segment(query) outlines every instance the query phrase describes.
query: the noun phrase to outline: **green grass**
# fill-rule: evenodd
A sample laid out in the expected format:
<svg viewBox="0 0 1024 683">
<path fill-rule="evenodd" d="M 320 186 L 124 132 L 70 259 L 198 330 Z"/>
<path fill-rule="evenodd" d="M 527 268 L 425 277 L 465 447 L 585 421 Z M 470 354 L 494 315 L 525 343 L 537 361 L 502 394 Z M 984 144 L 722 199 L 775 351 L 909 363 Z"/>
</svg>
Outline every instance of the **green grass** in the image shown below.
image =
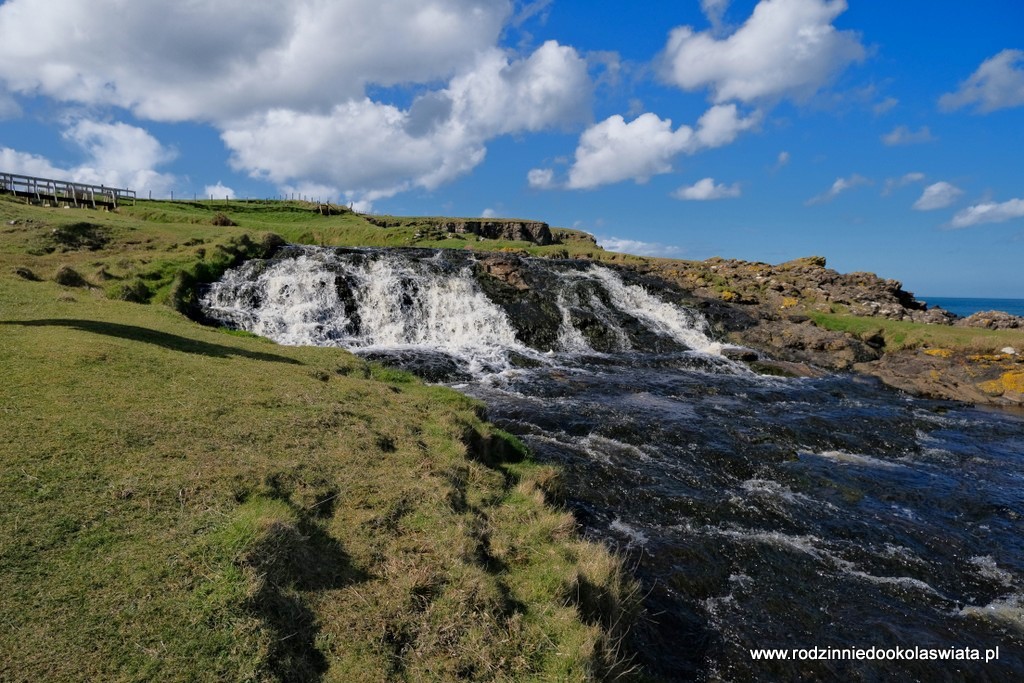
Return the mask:
<svg viewBox="0 0 1024 683">
<path fill-rule="evenodd" d="M 636 608 L 635 587 L 605 548 L 578 539 L 571 515 L 557 508 L 559 488 L 556 472 L 533 462 L 519 441 L 482 421 L 483 405 L 444 387 L 427 386 L 407 373 L 368 364 L 340 349 L 283 347 L 257 337 L 199 326 L 160 301 L 172 303 L 183 274 L 208 277 L 272 231 L 293 240 L 309 232 L 329 243 L 356 243 L 371 232 L 381 244 L 392 239 L 355 216 L 317 216 L 299 204 L 204 206 L 189 202 L 144 202 L 116 213 L 32 207 L 0 198 L 0 524 L 0 671 L 4 680 L 104 681 L 427 680 L 589 680 L 622 670 L 615 643 Z M 54 230 L 85 221 L 108 241 L 96 248 L 54 236 Z M 120 299 L 115 285 L 138 280 L 147 286 L 149 306 Z M 81 274 L 88 286 L 64 287 L 51 279 L 63 265 Z M 204 220 L 219 210 L 239 225 L 216 228 Z M 15 274 L 16 268 L 31 271 L 39 282 Z"/>
<path fill-rule="evenodd" d="M 890 351 L 921 347 L 939 348 L 977 352 L 990 352 L 1009 346 L 1019 348 L 1024 340 L 1024 334 L 1016 330 L 995 330 L 937 325 L 892 320 L 875 317 L 861 317 L 843 313 L 826 313 L 811 311 L 806 314 L 820 327 L 834 331 L 851 333 L 859 338 L 868 338 L 880 334 L 885 341 L 885 350 Z"/>
</svg>

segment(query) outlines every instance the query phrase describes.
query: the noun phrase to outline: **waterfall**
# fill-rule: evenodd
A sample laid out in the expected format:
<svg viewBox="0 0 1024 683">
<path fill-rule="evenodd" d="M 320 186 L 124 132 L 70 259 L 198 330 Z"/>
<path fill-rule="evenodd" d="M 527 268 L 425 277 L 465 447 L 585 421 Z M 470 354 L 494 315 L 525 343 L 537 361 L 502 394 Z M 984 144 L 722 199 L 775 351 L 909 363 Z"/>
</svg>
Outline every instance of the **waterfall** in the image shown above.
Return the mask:
<svg viewBox="0 0 1024 683">
<path fill-rule="evenodd" d="M 709 337 L 706 321 L 696 312 L 665 302 L 639 286 L 625 283 L 617 272 L 603 266 L 524 259 L 520 264 L 535 285 L 515 294 L 520 300 L 493 300 L 481 286 L 477 260 L 472 254 L 431 250 L 339 249 L 292 246 L 275 259 L 250 261 L 228 272 L 201 297 L 205 314 L 212 319 L 290 345 L 340 346 L 358 352 L 402 351 L 446 354 L 466 363 L 469 372 L 498 372 L 510 368 L 513 360 L 550 363 L 554 354 L 596 354 L 594 339 L 604 352 L 646 351 L 644 339 L 654 339 L 678 349 L 717 354 L 722 347 Z M 532 325 L 535 329 L 550 325 L 549 343 L 534 342 L 533 349 L 517 335 L 517 329 Z M 521 313 L 532 305 L 536 319 L 524 324 Z"/>
</svg>

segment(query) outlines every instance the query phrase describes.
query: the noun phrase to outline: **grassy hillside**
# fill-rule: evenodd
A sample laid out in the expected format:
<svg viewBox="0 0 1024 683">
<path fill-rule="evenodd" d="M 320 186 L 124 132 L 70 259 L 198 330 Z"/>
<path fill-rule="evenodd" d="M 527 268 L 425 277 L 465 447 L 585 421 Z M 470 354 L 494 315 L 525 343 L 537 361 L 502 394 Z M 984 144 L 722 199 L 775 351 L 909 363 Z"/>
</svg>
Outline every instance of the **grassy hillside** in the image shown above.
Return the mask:
<svg viewBox="0 0 1024 683">
<path fill-rule="evenodd" d="M 392 680 L 499 679 L 584 680 L 621 671 L 615 644 L 636 603 L 617 558 L 576 536 L 572 517 L 551 504 L 558 492 L 556 472 L 532 462 L 519 442 L 485 423 L 481 404 L 445 388 L 426 386 L 404 373 L 372 366 L 338 349 L 281 347 L 258 338 L 201 327 L 159 302 L 173 300 L 184 273 L 207 277 L 259 247 L 267 230 L 291 240 L 344 244 L 401 244 L 410 236 L 369 226 L 356 215 L 320 216 L 301 204 L 207 206 L 186 202 L 144 202 L 116 213 L 32 207 L 0 197 L 0 570 L 0 679 L 14 681 Z M 238 226 L 211 225 L 220 210 Z"/>
</svg>

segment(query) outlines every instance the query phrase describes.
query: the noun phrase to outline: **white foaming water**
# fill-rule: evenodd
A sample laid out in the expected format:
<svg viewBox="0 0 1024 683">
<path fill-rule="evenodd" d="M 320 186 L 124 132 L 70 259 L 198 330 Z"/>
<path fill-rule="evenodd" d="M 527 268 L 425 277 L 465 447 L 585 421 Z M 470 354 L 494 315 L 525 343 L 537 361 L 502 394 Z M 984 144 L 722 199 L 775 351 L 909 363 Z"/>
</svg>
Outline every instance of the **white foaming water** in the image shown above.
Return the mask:
<svg viewBox="0 0 1024 683">
<path fill-rule="evenodd" d="M 905 467 L 901 464 L 889 462 L 869 456 L 860 454 L 849 453 L 841 451 L 824 451 L 822 452 L 808 452 L 807 454 L 826 459 L 843 464 L 849 464 L 870 467 L 874 467 L 886 469 L 895 469 Z"/>
<path fill-rule="evenodd" d="M 558 341 L 560 350 L 571 353 L 590 353 L 594 351 L 581 332 L 572 324 L 571 315 L 565 292 L 559 292 L 556 303 L 562 318 L 558 334 Z"/>
<path fill-rule="evenodd" d="M 1024 594 L 1011 594 L 997 599 L 982 607 L 978 606 L 967 606 L 958 611 L 958 616 L 979 618 L 1005 624 L 1019 631 L 1024 632 Z"/>
<path fill-rule="evenodd" d="M 297 257 L 268 262 L 251 262 L 230 272 L 210 289 L 202 302 L 211 315 L 286 345 L 340 346 L 354 350 L 403 349 L 443 351 L 469 360 L 469 371 L 498 371 L 508 368 L 505 352 L 512 350 L 533 357 L 537 353 L 519 343 L 505 313 L 480 291 L 467 268 L 450 271 L 440 278 L 429 263 L 386 255 L 375 258 L 342 259 L 329 250 L 310 250 Z M 344 288 L 351 296 L 346 302 L 339 293 Z"/>
<path fill-rule="evenodd" d="M 310 247 L 291 258 L 250 262 L 228 272 L 201 300 L 207 315 L 286 345 L 339 346 L 353 350 L 378 351 L 439 351 L 462 359 L 473 374 L 505 372 L 511 368 L 510 353 L 528 357 L 547 365 L 555 362 L 540 349 L 531 349 L 519 341 L 505 311 L 483 293 L 473 276 L 473 261 L 462 256 L 454 259 L 439 251 L 432 257 L 380 251 L 338 253 L 334 250 Z M 621 351 L 631 350 L 630 338 L 616 321 L 616 315 L 628 314 L 657 334 L 702 353 L 718 354 L 722 347 L 707 336 L 705 321 L 697 314 L 662 301 L 637 286 L 624 284 L 616 272 L 594 265 L 588 271 L 552 269 L 558 290 L 552 293 L 562 317 L 558 332 L 558 350 L 571 354 L 595 353 L 584 335 L 573 323 L 572 308 L 584 308 L 602 323 Z M 592 283 L 604 291 L 600 298 L 591 290 L 573 288 L 580 282 Z"/>
<path fill-rule="evenodd" d="M 720 354 L 724 346 L 708 337 L 707 323 L 703 318 L 688 310 L 662 301 L 639 286 L 626 284 L 611 270 L 597 266 L 591 266 L 590 273 L 603 284 L 615 306 L 630 313 L 647 324 L 650 329 L 666 337 L 674 339 L 695 350 L 711 354 Z"/>
<path fill-rule="evenodd" d="M 773 480 L 757 479 L 751 479 L 743 482 L 741 486 L 748 494 L 764 496 L 778 499 L 790 504 L 819 505 L 832 509 L 836 508 L 826 501 L 818 501 L 808 495 L 792 491 L 789 487 Z"/>
<path fill-rule="evenodd" d="M 1004 587 L 1013 588 L 1015 583 L 1013 574 L 999 567 L 992 556 L 974 556 L 968 561 L 977 568 L 978 574 L 985 578 L 1001 583 Z"/>
<path fill-rule="evenodd" d="M 628 537 L 630 545 L 646 545 L 649 539 L 641 530 L 623 521 L 619 518 L 615 518 L 610 525 L 610 528 Z"/>
</svg>

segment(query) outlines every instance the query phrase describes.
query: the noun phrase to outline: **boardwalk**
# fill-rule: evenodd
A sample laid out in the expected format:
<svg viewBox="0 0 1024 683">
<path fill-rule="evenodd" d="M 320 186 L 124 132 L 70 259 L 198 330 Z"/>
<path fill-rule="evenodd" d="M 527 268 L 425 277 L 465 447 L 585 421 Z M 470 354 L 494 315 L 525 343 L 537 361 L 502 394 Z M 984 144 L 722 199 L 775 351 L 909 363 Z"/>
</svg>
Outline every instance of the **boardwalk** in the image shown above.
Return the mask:
<svg viewBox="0 0 1024 683">
<path fill-rule="evenodd" d="M 113 209 L 130 201 L 133 205 L 136 200 L 136 191 L 79 183 L 0 172 L 0 192 L 11 194 L 46 205 L 86 208 L 104 208 Z"/>
</svg>

